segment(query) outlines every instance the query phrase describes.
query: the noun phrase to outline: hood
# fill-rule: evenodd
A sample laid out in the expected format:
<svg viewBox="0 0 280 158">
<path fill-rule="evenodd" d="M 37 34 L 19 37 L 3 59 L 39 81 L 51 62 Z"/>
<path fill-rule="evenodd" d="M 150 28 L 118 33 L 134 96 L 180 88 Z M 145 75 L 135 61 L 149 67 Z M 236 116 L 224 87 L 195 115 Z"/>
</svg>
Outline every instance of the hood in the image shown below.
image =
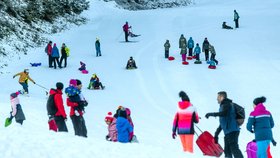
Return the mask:
<svg viewBox="0 0 280 158">
<path fill-rule="evenodd" d="M 186 101 L 182 101 L 178 103 L 178 107 L 181 109 L 185 109 L 192 105 L 190 102 Z"/>
<path fill-rule="evenodd" d="M 49 93 L 51 95 L 58 93 L 58 94 L 62 94 L 62 91 L 57 89 L 51 89 Z"/>
<path fill-rule="evenodd" d="M 255 107 L 255 111 L 266 111 L 266 109 L 264 105 L 262 104 L 264 103 L 260 103 Z"/>
</svg>

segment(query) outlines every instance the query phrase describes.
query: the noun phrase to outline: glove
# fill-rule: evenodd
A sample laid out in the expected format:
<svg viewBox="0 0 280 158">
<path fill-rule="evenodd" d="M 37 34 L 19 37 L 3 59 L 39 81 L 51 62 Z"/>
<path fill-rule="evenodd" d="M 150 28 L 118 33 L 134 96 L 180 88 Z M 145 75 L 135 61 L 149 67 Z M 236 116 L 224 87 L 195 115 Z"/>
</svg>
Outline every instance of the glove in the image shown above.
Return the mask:
<svg viewBox="0 0 280 158">
<path fill-rule="evenodd" d="M 278 145 L 276 144 L 278 143 L 274 140 L 272 140 L 273 147 L 274 146 Z"/>
<path fill-rule="evenodd" d="M 12 77 L 15 78 L 15 76 Z"/>
<path fill-rule="evenodd" d="M 110 135 L 106 135 L 105 139 L 108 141 L 111 141 L 110 137 L 108 136 Z"/>
<path fill-rule="evenodd" d="M 214 116 L 214 113 L 207 113 L 205 116 L 207 119 L 211 116 Z"/>
<path fill-rule="evenodd" d="M 32 83 L 37 84 L 35 82 Z"/>
<path fill-rule="evenodd" d="M 177 133 L 172 133 L 172 138 L 175 139 L 177 135 L 175 134 Z"/>
<path fill-rule="evenodd" d="M 218 143 L 218 137 L 215 136 L 214 139 L 214 141 L 217 145 Z"/>
</svg>

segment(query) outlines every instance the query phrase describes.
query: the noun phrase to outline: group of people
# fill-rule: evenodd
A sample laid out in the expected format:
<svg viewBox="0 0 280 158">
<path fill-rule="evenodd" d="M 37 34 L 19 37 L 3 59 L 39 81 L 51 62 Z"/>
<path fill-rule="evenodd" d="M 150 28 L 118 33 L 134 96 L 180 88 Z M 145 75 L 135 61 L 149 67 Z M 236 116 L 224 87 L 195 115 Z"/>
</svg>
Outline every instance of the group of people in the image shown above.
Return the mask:
<svg viewBox="0 0 280 158">
<path fill-rule="evenodd" d="M 238 13 L 235 9 L 234 11 L 234 16 L 235 28 L 239 28 L 239 18 L 240 18 Z M 222 27 L 224 29 L 233 29 L 233 27 L 227 25 L 226 22 L 223 22 Z"/>
<path fill-rule="evenodd" d="M 233 101 L 227 97 L 227 93 L 224 91 L 220 91 L 217 95 L 217 99 L 219 106 L 219 112 L 211 112 L 206 114 L 205 116 L 208 120 L 209 117 L 219 117 L 219 125 L 214 135 L 215 143 L 218 143 L 218 137 L 221 131 L 223 131 L 225 135 L 224 140 L 224 153 L 226 158 L 242 158 L 244 157 L 239 147 L 238 140 L 240 132 L 240 127 L 238 122 L 236 118 L 236 110 L 233 105 Z M 272 130 L 274 123 L 273 118 L 270 112 L 265 109 L 264 103 L 267 99 L 264 97 L 258 97 L 253 100 L 253 110 L 250 114 L 248 119 L 246 128 L 250 132 L 255 134 L 255 138 L 254 140 L 257 144 L 257 158 L 266 158 L 269 153 L 269 144 L 272 143 L 275 147 L 277 142 L 273 139 Z M 179 94 L 181 101 L 178 102 L 178 110 L 174 118 L 173 124 L 172 135 L 173 139 L 175 139 L 178 133 L 180 137 L 182 145 L 184 151 L 187 152 L 193 153 L 193 146 L 194 124 L 199 122 L 199 117 L 195 107 L 192 105 L 188 96 L 183 90 Z"/>
<path fill-rule="evenodd" d="M 61 55 L 60 57 L 59 48 L 58 50 L 57 46 L 55 42 L 52 46 L 52 41 L 49 41 L 49 42 L 45 48 L 45 52 L 48 56 L 48 58 L 49 68 L 52 68 L 56 69 L 57 67 L 62 68 L 62 63 L 64 59 L 64 69 L 67 65 L 67 58 L 69 57 L 70 53 L 70 49 L 63 43 L 61 47 Z"/>
</svg>

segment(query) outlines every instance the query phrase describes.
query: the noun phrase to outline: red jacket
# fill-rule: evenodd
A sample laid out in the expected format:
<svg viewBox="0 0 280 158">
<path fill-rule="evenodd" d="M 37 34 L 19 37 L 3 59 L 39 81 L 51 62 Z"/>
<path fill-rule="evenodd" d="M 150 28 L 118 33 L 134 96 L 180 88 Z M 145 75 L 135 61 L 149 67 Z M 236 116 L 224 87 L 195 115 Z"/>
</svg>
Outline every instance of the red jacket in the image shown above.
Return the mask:
<svg viewBox="0 0 280 158">
<path fill-rule="evenodd" d="M 78 103 L 74 102 L 71 102 L 69 98 L 67 98 L 66 102 L 67 100 L 67 106 L 71 107 L 70 108 L 70 116 L 71 116 L 75 115 L 75 111 L 74 108 L 78 106 Z M 78 111 L 81 117 L 83 114 L 83 112 L 79 110 L 80 111 Z"/>
<path fill-rule="evenodd" d="M 127 24 L 126 23 L 123 27 L 123 31 L 128 32 L 129 30 L 129 25 Z"/>
<path fill-rule="evenodd" d="M 58 110 L 55 115 L 56 116 L 62 116 L 63 118 L 67 118 L 67 116 L 64 108 L 62 96 L 62 91 L 58 89 L 55 90 L 53 89 L 50 90 L 50 95 L 56 94 L 54 96 L 54 101 L 56 106 Z"/>
<path fill-rule="evenodd" d="M 51 55 L 52 49 L 52 48 L 51 44 L 48 44 L 47 49 L 47 54 L 50 55 Z"/>
</svg>

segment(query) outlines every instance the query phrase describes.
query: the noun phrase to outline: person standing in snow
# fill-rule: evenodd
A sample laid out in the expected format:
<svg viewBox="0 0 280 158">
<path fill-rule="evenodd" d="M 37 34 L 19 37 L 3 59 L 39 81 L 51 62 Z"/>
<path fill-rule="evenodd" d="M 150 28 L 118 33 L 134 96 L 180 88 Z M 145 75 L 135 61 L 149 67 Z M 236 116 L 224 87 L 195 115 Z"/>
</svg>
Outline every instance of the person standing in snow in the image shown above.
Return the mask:
<svg viewBox="0 0 280 158">
<path fill-rule="evenodd" d="M 196 57 L 196 60 L 199 61 L 200 61 L 200 58 L 201 48 L 200 48 L 198 43 L 197 42 L 195 49 L 194 48 L 194 53 Z"/>
<path fill-rule="evenodd" d="M 254 99 L 253 104 L 254 109 L 250 114 L 247 124 L 247 130 L 255 134 L 255 140 L 257 144 L 257 157 L 260 158 L 266 158 L 268 157 L 267 152 L 270 142 L 272 142 L 274 146 L 276 143 L 273 138 L 272 129 L 274 127 L 274 123 L 273 118 L 270 112 L 266 110 L 266 109 L 263 103 L 266 101 L 266 97 L 259 97 Z"/>
<path fill-rule="evenodd" d="M 59 58 L 60 54 L 59 56 L 59 51 L 56 45 L 56 43 L 54 43 L 52 50 L 51 55 L 53 59 L 54 65 L 54 69 L 56 69 L 56 65 L 57 63 L 58 67 L 62 68 L 60 66 Z"/>
<path fill-rule="evenodd" d="M 182 48 L 183 46 L 184 43 L 186 47 L 187 43 L 186 39 L 182 33 L 179 40 L 179 48 Z"/>
<path fill-rule="evenodd" d="M 35 84 L 36 84 L 34 80 L 30 78 L 29 73 L 29 69 L 24 69 L 24 71 L 16 74 L 12 77 L 15 78 L 16 76 L 20 76 L 19 79 L 19 84 L 21 84 L 23 88 L 22 94 L 23 92 L 23 94 L 27 94 L 29 93 L 28 86 L 28 80 L 29 80 Z"/>
<path fill-rule="evenodd" d="M 129 121 L 128 121 L 127 117 L 127 113 L 125 108 L 123 107 L 121 107 L 118 111 L 118 115 L 116 123 L 117 132 L 117 136 L 118 142 L 125 143 L 127 143 L 131 141 L 133 136 L 133 128 Z"/>
<path fill-rule="evenodd" d="M 187 94 L 183 91 L 182 90 L 179 94 L 179 97 L 183 100 L 178 103 L 178 110 L 175 115 L 173 122 L 172 134 L 172 138 L 175 139 L 177 135 L 176 134 L 176 130 L 180 137 L 183 149 L 184 152 L 188 152 L 193 153 L 193 147 L 194 127 L 194 123 L 198 123 L 199 121 L 199 117 L 195 107 L 190 103 L 190 100 Z"/>
<path fill-rule="evenodd" d="M 61 56 L 59 64 L 59 68 L 62 68 L 62 62 L 64 59 L 64 67 L 68 66 L 67 65 L 67 58 L 69 55 L 68 54 L 70 53 L 70 49 L 64 44 L 66 43 L 63 43 L 61 49 Z"/>
<path fill-rule="evenodd" d="M 48 45 L 45 47 L 45 53 L 47 53 L 48 57 L 49 68 L 50 68 L 54 67 L 52 65 L 52 60 L 53 60 L 51 55 L 52 49 L 52 41 L 49 41 Z"/>
<path fill-rule="evenodd" d="M 108 114 L 105 118 L 105 121 L 108 126 L 108 134 L 106 136 L 106 140 L 109 141 L 117 142 L 117 135 L 116 122 L 117 118 L 116 120 L 115 115 L 113 117 L 111 112 L 108 112 Z"/>
<path fill-rule="evenodd" d="M 97 37 L 96 39 L 95 45 L 96 51 L 96 57 L 101 56 L 101 48 L 100 41 Z"/>
<path fill-rule="evenodd" d="M 187 46 L 189 49 L 189 51 L 188 56 L 191 57 L 193 56 L 193 54 L 194 42 L 192 38 L 191 36 L 188 41 Z"/>
<path fill-rule="evenodd" d="M 225 157 L 229 157 L 230 158 L 234 155 L 234 158 L 243 158 L 242 152 L 240 151 L 238 142 L 238 138 L 240 133 L 240 129 L 238 124 L 236 120 L 236 114 L 235 109 L 232 105 L 233 101 L 227 98 L 227 93 L 224 91 L 220 91 L 217 96 L 217 100 L 220 105 L 219 112 L 214 112 L 208 113 L 204 116 L 208 119 L 211 116 L 215 117 L 219 117 L 219 120 L 220 124 L 215 133 L 215 143 L 218 143 L 218 137 L 219 133 L 223 130 L 225 135 L 224 140 L 224 151 Z"/>
<path fill-rule="evenodd" d="M 58 128 L 58 131 L 63 132 L 68 132 L 68 130 L 65 121 L 67 120 L 67 116 L 64 108 L 62 94 L 63 94 L 62 91 L 64 86 L 63 83 L 59 82 L 57 82 L 56 85 L 56 89 L 51 89 L 49 93 L 50 95 L 54 95 L 54 103 L 57 110 L 57 111 L 54 116 L 53 115 L 55 121 Z"/>
<path fill-rule="evenodd" d="M 129 42 L 128 39 L 129 33 L 129 29 L 132 27 L 128 25 L 128 22 L 126 22 L 123 26 L 123 30 L 125 34 L 125 42 Z"/>
<path fill-rule="evenodd" d="M 77 87 L 79 91 L 80 100 L 82 101 L 78 102 L 72 102 L 68 97 L 67 100 L 67 106 L 71 107 L 70 108 L 70 118 L 71 118 L 75 133 L 75 135 L 85 137 L 87 137 L 87 130 L 84 118 L 83 116 L 85 112 L 84 111 L 80 109 L 76 111 L 75 108 L 82 105 L 85 106 L 89 105 L 88 104 L 81 92 L 82 86 L 82 85 L 81 81 L 77 79 L 76 81 Z"/>
<path fill-rule="evenodd" d="M 11 105 L 12 111 L 10 113 L 10 117 L 6 119 L 5 126 L 5 127 L 9 126 L 12 122 L 12 119 L 15 117 L 16 122 L 22 125 L 24 120 L 25 120 L 25 116 L 24 114 L 18 98 L 18 95 L 21 93 L 19 92 L 15 92 L 17 93 L 13 93 L 10 95 Z"/>
<path fill-rule="evenodd" d="M 182 61 L 186 62 L 184 61 L 186 61 L 187 47 L 184 43 L 183 43 L 181 47 L 181 52 L 180 53 L 182 57 Z"/>
<path fill-rule="evenodd" d="M 168 58 L 169 57 L 169 53 L 170 45 L 169 40 L 166 40 L 165 45 L 164 43 L 165 53 L 165 58 Z"/>
<path fill-rule="evenodd" d="M 234 12 L 234 17 L 235 27 L 238 28 L 239 28 L 239 21 L 238 21 L 240 17 L 239 16 L 239 15 L 235 9 Z"/>
<path fill-rule="evenodd" d="M 203 51 L 205 54 L 205 61 L 208 61 L 209 59 L 209 46 L 210 44 L 207 38 L 205 38 L 203 42 L 203 46 L 202 47 Z"/>
<path fill-rule="evenodd" d="M 215 49 L 213 45 L 209 45 L 209 50 L 211 53 L 211 55 L 210 60 L 215 62 L 216 64 L 217 65 L 218 65 L 218 61 L 215 59 L 216 53 Z"/>
</svg>

